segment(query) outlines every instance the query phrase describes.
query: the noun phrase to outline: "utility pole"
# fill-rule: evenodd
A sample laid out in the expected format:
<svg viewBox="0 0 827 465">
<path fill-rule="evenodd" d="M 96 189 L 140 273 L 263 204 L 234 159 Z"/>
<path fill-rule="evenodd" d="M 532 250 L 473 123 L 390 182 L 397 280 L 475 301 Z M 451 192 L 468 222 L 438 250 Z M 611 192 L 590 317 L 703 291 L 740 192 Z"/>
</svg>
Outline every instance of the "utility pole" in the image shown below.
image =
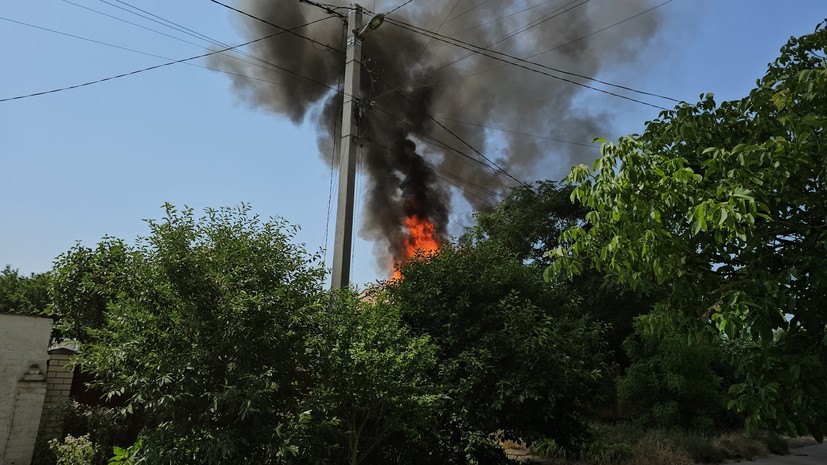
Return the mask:
<svg viewBox="0 0 827 465">
<path fill-rule="evenodd" d="M 341 148 L 339 164 L 339 179 L 338 198 L 333 260 L 332 285 L 333 290 L 348 288 L 350 282 L 350 271 L 352 247 L 355 180 L 357 147 L 358 113 L 359 109 L 362 48 L 361 36 L 362 28 L 362 9 L 359 5 L 353 4 L 347 19 L 348 36 L 347 40 L 342 122 L 341 129 Z"/>
</svg>

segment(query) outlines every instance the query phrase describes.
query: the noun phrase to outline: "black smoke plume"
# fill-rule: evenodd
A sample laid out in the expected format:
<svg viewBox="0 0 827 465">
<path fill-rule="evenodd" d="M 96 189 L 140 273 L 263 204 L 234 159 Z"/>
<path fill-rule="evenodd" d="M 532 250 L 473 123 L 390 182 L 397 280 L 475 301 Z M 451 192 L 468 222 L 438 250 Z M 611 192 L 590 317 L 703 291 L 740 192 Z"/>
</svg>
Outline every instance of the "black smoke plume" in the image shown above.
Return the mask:
<svg viewBox="0 0 827 465">
<path fill-rule="evenodd" d="M 576 100 L 584 88 L 510 66 L 387 23 L 366 35 L 363 43 L 362 114 L 359 130 L 363 153 L 362 168 L 369 183 L 359 235 L 374 242 L 378 263 L 386 269 L 403 256 L 405 240 L 404 219 L 412 214 L 433 221 L 439 240 L 447 238 L 452 186 L 476 209 L 487 209 L 513 181 L 491 169 L 465 143 L 469 144 L 519 179 L 560 178 L 572 164 L 591 160 L 597 155 L 593 148 L 548 141 L 554 138 L 583 143 L 608 133 L 614 99 L 598 110 L 580 108 Z M 636 58 L 638 49 L 655 33 L 659 21 L 657 11 L 640 17 L 627 26 L 578 40 L 612 22 L 650 8 L 649 0 L 604 1 L 570 0 L 415 0 L 389 17 L 452 37 L 520 57 L 534 56 L 531 60 L 585 75 L 595 75 L 603 68 Z M 317 43 L 285 33 L 252 45 L 252 52 L 261 62 L 218 55 L 212 64 L 229 73 L 235 91 L 252 105 L 262 107 L 300 122 L 312 117 L 319 129 L 319 148 L 329 162 L 341 112 L 341 97 L 330 89 L 337 88 L 344 67 L 343 56 L 322 46 L 344 49 L 344 25 L 339 19 L 329 19 L 295 31 Z M 295 0 L 237 0 L 233 6 L 284 28 L 293 28 L 328 15 L 318 7 Z M 279 31 L 261 21 L 233 13 L 250 41 Z M 403 0 L 384 0 L 361 5 L 379 13 L 393 9 Z M 480 125 L 545 136 L 548 140 L 486 129 Z M 333 5 L 350 6 L 347 2 L 333 1 Z M 435 118 L 457 136 L 435 123 Z M 537 166 L 549 171 L 536 173 Z M 521 33 L 502 39 L 517 30 Z"/>
</svg>

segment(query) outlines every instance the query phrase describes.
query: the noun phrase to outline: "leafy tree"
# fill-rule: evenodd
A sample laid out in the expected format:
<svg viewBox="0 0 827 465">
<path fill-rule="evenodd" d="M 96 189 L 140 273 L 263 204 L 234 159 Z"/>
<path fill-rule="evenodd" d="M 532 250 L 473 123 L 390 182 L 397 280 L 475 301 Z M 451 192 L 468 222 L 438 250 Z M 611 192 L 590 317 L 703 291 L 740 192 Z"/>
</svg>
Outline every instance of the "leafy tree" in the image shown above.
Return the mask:
<svg viewBox="0 0 827 465">
<path fill-rule="evenodd" d="M 370 304 L 347 292 L 334 295 L 321 291 L 324 274 L 316 256 L 308 255 L 301 246 L 290 243 L 296 229 L 279 220 L 264 222 L 249 214 L 249 208 L 210 210 L 198 220 L 189 209 L 179 212 L 167 204 L 164 220 L 149 222 L 151 234 L 132 247 L 117 239 L 107 238 L 93 250 L 77 246 L 62 256 L 55 274 L 63 280 L 55 289 L 56 300 L 85 340 L 78 359 L 83 369 L 96 375 L 96 385 L 108 395 L 126 399 L 120 412 L 139 414 L 145 426 L 137 443 L 128 449 L 117 449 L 116 462 L 160 464 L 288 463 L 305 464 L 338 463 L 354 464 L 415 463 L 436 424 L 432 412 L 443 397 L 430 375 L 435 366 L 434 347 L 426 336 L 416 336 L 401 324 L 398 310 L 381 298 Z M 82 303 L 97 305 L 92 313 L 78 313 Z"/>
<path fill-rule="evenodd" d="M 663 304 L 671 311 L 692 317 L 700 325 L 711 323 L 730 339 L 747 338 L 760 342 L 757 348 L 739 360 L 740 381 L 731 387 L 731 406 L 747 414 L 748 428 L 766 427 L 790 434 L 812 433 L 820 441 L 827 418 L 827 369 L 825 297 L 827 293 L 827 200 L 825 196 L 824 129 L 827 124 L 827 76 L 824 55 L 827 31 L 822 23 L 814 33 L 790 40 L 754 90 L 746 98 L 717 105 L 710 94 L 695 105 L 683 104 L 648 123 L 644 134 L 622 138 L 617 145 L 605 144 L 593 167 L 575 166 L 568 179 L 575 186 L 571 197 L 589 209 L 585 225 L 567 230 L 562 236 L 563 245 L 554 249 L 547 277 L 576 275 L 589 264 L 636 289 L 663 294 Z"/>
<path fill-rule="evenodd" d="M 41 314 L 46 314 L 49 303 L 48 292 L 51 276 L 47 273 L 32 274 L 28 277 L 19 274 L 18 270 L 8 265 L 0 272 L 0 313 Z"/>
<path fill-rule="evenodd" d="M 492 244 L 507 251 L 525 263 L 543 269 L 551 263 L 547 251 L 557 246 L 559 235 L 568 228 L 581 224 L 587 209 L 570 201 L 572 187 L 552 181 L 540 181 L 532 185 L 523 185 L 516 187 L 490 212 L 476 213 L 476 222 L 461 241 L 467 244 Z M 576 296 L 580 313 L 611 325 L 611 330 L 606 333 L 606 340 L 618 363 L 624 367 L 629 365 L 621 344 L 633 331 L 632 325 L 634 317 L 648 312 L 653 300 L 617 285 L 610 276 L 591 270 L 583 273 L 576 281 L 557 283 Z"/>
<path fill-rule="evenodd" d="M 575 205 L 569 199 L 571 188 L 552 181 L 540 181 L 532 185 L 521 185 L 514 188 L 489 212 L 480 212 L 475 215 L 475 222 L 466 235 L 466 241 L 493 243 L 513 253 L 519 259 L 545 267 L 550 263 L 546 252 L 557 245 L 559 235 L 567 228 L 573 226 L 581 219 L 586 210 Z"/>
<path fill-rule="evenodd" d="M 132 273 L 135 265 L 131 262 L 141 257 L 123 241 L 116 238 L 106 237 L 94 249 L 75 244 L 71 249 L 57 257 L 53 271 L 54 276 L 50 293 L 53 305 L 53 311 L 58 321 L 55 329 L 60 337 L 83 341 L 88 338 L 86 331 L 103 327 L 106 322 L 107 305 L 117 298 L 118 293 L 129 286 L 134 277 Z"/>
<path fill-rule="evenodd" d="M 325 421 L 310 432 L 309 444 L 324 444 L 324 451 L 317 447 L 306 447 L 302 453 L 304 461 L 329 455 L 332 463 L 362 464 L 421 463 L 428 447 L 421 447 L 431 431 L 438 427 L 432 412 L 438 409 L 442 399 L 439 388 L 428 374 L 436 367 L 435 348 L 426 336 L 415 336 L 401 324 L 398 308 L 391 305 L 380 295 L 372 302 L 361 300 L 353 293 L 341 293 L 332 304 L 321 308 L 313 316 L 313 329 L 305 342 L 309 365 L 305 368 L 312 377 L 311 390 L 305 402 L 307 411 L 324 412 Z"/>
<path fill-rule="evenodd" d="M 248 208 L 208 210 L 206 217 L 197 222 L 190 209 L 178 212 L 168 204 L 166 217 L 162 222 L 149 221 L 151 234 L 134 248 L 108 237 L 95 251 L 66 254 L 56 274 L 75 277 L 78 283 L 93 283 L 75 292 L 70 286 L 58 288 L 57 302 L 81 302 L 90 296 L 100 299 L 106 311 L 103 328 L 84 327 L 89 342 L 83 345 L 79 363 L 97 376 L 99 386 L 110 396 L 123 395 L 128 399 L 123 411 L 140 413 L 146 421 L 141 451 L 148 463 L 271 463 L 288 452 L 279 428 L 295 419 L 302 391 L 302 366 L 307 366 L 303 336 L 306 317 L 318 300 L 323 272 L 301 248 L 290 243 L 295 229 L 279 221 L 264 222 L 248 215 Z M 116 250 L 120 267 L 109 266 L 111 251 Z M 82 265 L 107 263 L 84 273 L 77 271 Z M 105 283 L 110 273 L 119 278 Z"/>
<path fill-rule="evenodd" d="M 442 423 L 455 425 L 455 429 L 476 432 L 476 439 L 502 429 L 507 437 L 529 439 L 550 436 L 565 444 L 584 432 L 583 416 L 606 372 L 605 327 L 572 314 L 576 297 L 562 289 L 547 285 L 534 267 L 527 266 L 509 252 L 494 244 L 456 246 L 448 244 L 435 254 L 421 257 L 401 267 L 402 278 L 388 285 L 388 294 L 399 305 L 402 317 L 415 334 L 428 335 L 436 345 L 439 367 L 437 378 L 444 387 L 453 417 L 447 417 Z M 457 435 L 451 439 L 456 446 L 474 439 Z"/>
<path fill-rule="evenodd" d="M 725 354 L 721 343 L 702 337 L 686 338 L 686 321 L 681 321 L 667 312 L 653 311 L 647 318 L 636 321 L 635 333 L 623 343 L 632 363 L 619 383 L 619 393 L 630 413 L 635 419 L 648 425 L 666 428 L 681 427 L 689 430 L 707 432 L 734 426 L 726 409 L 726 392 L 721 384 L 723 379 L 721 375 L 733 372 L 730 365 L 720 363 Z"/>
</svg>

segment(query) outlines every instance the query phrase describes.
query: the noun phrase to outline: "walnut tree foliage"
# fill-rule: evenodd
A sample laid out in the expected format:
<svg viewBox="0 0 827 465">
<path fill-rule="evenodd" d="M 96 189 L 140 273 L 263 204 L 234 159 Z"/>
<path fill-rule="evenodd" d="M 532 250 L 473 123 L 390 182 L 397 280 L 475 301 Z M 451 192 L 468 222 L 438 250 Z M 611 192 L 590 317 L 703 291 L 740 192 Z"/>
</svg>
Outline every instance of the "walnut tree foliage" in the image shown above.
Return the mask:
<svg viewBox="0 0 827 465">
<path fill-rule="evenodd" d="M 746 339 L 757 342 L 754 349 L 738 358 L 739 378 L 730 389 L 730 406 L 747 415 L 746 426 L 752 429 L 766 427 L 789 434 L 812 434 L 820 441 L 827 422 L 827 207 L 825 148 L 827 144 L 827 67 L 824 62 L 827 31 L 823 22 L 813 33 L 789 41 L 750 94 L 742 99 L 717 104 L 710 94 L 694 105 L 683 104 L 648 123 L 644 132 L 602 146 L 602 155 L 592 167 L 576 166 L 567 179 L 574 187 L 571 198 L 589 209 L 583 226 L 569 229 L 561 237 L 562 245 L 551 251 L 552 263 L 545 274 L 549 278 L 578 275 L 589 264 L 633 288 L 665 296 L 661 303 L 670 311 L 694 318 L 700 328 L 731 340 Z"/>
</svg>

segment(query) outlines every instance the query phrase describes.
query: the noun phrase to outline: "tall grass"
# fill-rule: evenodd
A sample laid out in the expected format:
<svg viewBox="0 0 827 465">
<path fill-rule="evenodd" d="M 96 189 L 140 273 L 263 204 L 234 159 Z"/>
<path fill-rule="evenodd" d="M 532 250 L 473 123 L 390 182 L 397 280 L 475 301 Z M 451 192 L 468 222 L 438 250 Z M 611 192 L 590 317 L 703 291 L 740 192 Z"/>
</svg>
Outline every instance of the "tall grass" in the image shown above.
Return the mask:
<svg viewBox="0 0 827 465">
<path fill-rule="evenodd" d="M 592 427 L 592 438 L 571 449 L 564 449 L 551 439 L 534 443 L 531 448 L 533 454 L 544 457 L 567 460 L 576 460 L 595 465 L 689 465 L 695 463 L 720 463 L 730 459 L 745 459 L 752 460 L 769 454 L 766 446 L 758 440 L 739 433 L 731 432 L 712 435 L 677 430 L 659 429 L 645 429 L 629 424 L 602 424 Z"/>
</svg>

